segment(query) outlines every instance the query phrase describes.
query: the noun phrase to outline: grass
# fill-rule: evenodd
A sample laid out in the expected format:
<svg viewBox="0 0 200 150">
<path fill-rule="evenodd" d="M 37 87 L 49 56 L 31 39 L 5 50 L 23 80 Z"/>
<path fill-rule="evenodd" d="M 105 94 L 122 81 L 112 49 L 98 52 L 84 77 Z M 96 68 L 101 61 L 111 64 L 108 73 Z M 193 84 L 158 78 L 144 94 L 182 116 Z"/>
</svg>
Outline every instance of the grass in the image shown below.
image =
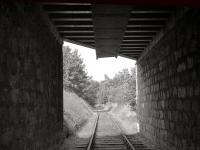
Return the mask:
<svg viewBox="0 0 200 150">
<path fill-rule="evenodd" d="M 64 107 L 64 124 L 65 130 L 68 130 L 70 135 L 71 134 L 72 134 L 84 125 L 90 117 L 92 117 L 94 113 L 93 114 L 92 109 L 89 104 L 82 99 L 83 98 L 78 97 L 75 93 L 71 92 L 64 91 L 63 94 L 64 92 L 63 98 L 64 96 L 64 103 L 63 101 Z"/>
<path fill-rule="evenodd" d="M 139 132 L 139 126 L 137 118 L 136 112 L 131 110 L 131 107 L 128 105 L 113 105 L 112 109 L 109 113 L 116 119 L 123 129 L 123 131 L 127 134 L 134 134 L 138 132 Z"/>
</svg>

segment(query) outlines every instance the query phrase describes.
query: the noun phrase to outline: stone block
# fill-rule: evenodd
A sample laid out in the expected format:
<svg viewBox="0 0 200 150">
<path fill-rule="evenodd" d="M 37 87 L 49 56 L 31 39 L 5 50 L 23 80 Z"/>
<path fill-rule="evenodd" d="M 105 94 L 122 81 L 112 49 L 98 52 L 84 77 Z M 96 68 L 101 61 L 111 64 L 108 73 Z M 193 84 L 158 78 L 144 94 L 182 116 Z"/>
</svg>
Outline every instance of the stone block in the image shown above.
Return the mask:
<svg viewBox="0 0 200 150">
<path fill-rule="evenodd" d="M 178 110 L 182 110 L 183 109 L 183 105 L 181 100 L 176 100 L 176 107 Z"/>
<path fill-rule="evenodd" d="M 13 130 L 11 129 L 7 129 L 1 136 L 1 141 L 2 143 L 0 144 L 4 144 L 2 145 L 7 147 L 11 144 L 13 135 Z"/>
<path fill-rule="evenodd" d="M 187 68 L 190 69 L 194 66 L 194 61 L 192 57 L 188 57 L 187 60 Z"/>
<path fill-rule="evenodd" d="M 186 70 L 186 64 L 184 63 L 180 63 L 182 64 L 179 64 L 177 68 L 177 72 L 182 72 Z"/>
<path fill-rule="evenodd" d="M 184 87 L 179 87 L 178 90 L 178 97 L 181 98 L 185 98 L 186 96 L 186 88 Z"/>
<path fill-rule="evenodd" d="M 194 100 L 192 103 L 192 111 L 197 114 L 200 113 L 200 104 L 199 100 Z"/>
<path fill-rule="evenodd" d="M 197 74 L 196 70 L 192 70 L 191 76 L 191 80 L 195 81 L 196 79 L 197 81 Z"/>
<path fill-rule="evenodd" d="M 190 111 L 191 109 L 191 104 L 190 100 L 184 100 L 183 103 L 183 109 L 186 111 Z"/>
<path fill-rule="evenodd" d="M 195 88 L 195 92 L 194 90 L 195 93 L 195 96 L 200 96 L 200 86 L 196 86 Z"/>
<path fill-rule="evenodd" d="M 187 93 L 187 97 L 192 97 L 194 92 L 193 91 L 193 87 L 191 86 L 187 86 L 187 91 L 186 89 Z"/>
</svg>

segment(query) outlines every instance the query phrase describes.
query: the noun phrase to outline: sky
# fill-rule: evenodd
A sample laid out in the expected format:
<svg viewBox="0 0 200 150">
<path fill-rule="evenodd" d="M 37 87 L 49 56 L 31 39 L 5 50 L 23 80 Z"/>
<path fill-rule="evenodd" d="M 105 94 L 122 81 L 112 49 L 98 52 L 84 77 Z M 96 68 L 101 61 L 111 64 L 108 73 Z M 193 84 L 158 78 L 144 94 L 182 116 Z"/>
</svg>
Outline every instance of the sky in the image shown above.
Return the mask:
<svg viewBox="0 0 200 150">
<path fill-rule="evenodd" d="M 100 58 L 96 59 L 96 51 L 93 49 L 85 47 L 78 45 L 73 44 L 68 42 L 64 42 L 64 46 L 68 46 L 73 50 L 77 49 L 79 54 L 83 60 L 84 63 L 86 67 L 86 71 L 87 71 L 89 76 L 92 76 L 93 80 L 100 81 L 104 80 L 104 74 L 107 74 L 109 78 L 113 78 L 115 74 L 122 70 L 122 69 L 127 68 L 128 68 L 130 72 L 130 68 L 135 67 L 135 60 L 133 60 L 126 58 L 118 56 L 117 58 L 113 57 L 104 58 Z"/>
</svg>

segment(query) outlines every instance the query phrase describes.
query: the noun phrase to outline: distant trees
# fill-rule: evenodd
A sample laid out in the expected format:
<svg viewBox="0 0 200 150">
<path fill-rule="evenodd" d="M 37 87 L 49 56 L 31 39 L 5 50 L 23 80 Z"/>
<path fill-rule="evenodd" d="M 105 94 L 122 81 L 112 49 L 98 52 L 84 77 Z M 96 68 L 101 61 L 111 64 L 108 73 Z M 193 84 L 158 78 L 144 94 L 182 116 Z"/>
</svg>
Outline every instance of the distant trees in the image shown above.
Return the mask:
<svg viewBox="0 0 200 150">
<path fill-rule="evenodd" d="M 121 104 L 128 103 L 132 105 L 133 107 L 135 106 L 136 88 L 136 81 L 135 68 L 132 68 L 130 73 L 128 69 L 124 69 L 116 74 L 114 78 L 110 79 L 106 74 L 105 76 L 105 80 L 101 82 L 99 82 L 92 80 L 92 78 L 88 76 L 83 61 L 77 51 L 73 51 L 68 47 L 64 47 L 63 50 L 63 80 L 64 90 L 72 91 L 85 100 L 91 105 L 93 106 L 97 103 L 101 103 L 104 104 L 108 102 L 111 102 Z"/>
<path fill-rule="evenodd" d="M 96 104 L 96 93 L 98 90 L 99 83 L 92 80 L 91 77 L 88 76 L 83 61 L 78 53 L 78 51 L 77 50 L 73 51 L 68 47 L 63 47 L 63 86 L 64 90 L 68 91 L 72 91 L 85 100 L 90 104 L 93 106 Z"/>
<path fill-rule="evenodd" d="M 89 83 L 85 90 L 85 93 L 86 97 L 85 98 L 90 105 L 94 106 L 97 102 L 97 94 L 99 90 L 99 82 L 93 80 L 89 80 Z"/>
<path fill-rule="evenodd" d="M 104 104 L 108 102 L 114 102 L 120 104 L 128 103 L 132 105 L 133 106 L 135 105 L 136 89 L 136 81 L 135 70 L 136 69 L 132 68 L 130 74 L 128 70 L 129 69 L 124 69 L 120 72 L 116 74 L 114 78 L 112 79 L 108 78 L 105 74 L 105 80 L 101 82 L 99 87 L 99 91 L 97 94 L 97 101 L 100 103 Z"/>
</svg>

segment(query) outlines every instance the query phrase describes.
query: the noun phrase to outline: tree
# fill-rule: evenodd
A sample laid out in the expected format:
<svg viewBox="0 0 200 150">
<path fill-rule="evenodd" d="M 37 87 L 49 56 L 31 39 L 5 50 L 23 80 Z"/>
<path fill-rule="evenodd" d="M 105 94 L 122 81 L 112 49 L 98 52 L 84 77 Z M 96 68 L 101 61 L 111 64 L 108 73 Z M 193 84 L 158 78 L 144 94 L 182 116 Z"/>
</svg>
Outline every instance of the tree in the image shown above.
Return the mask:
<svg viewBox="0 0 200 150">
<path fill-rule="evenodd" d="M 100 103 L 104 104 L 108 102 L 109 102 L 109 90 L 112 85 L 112 81 L 105 73 L 104 76 L 104 81 L 100 82 L 98 94 L 97 92 L 97 99 L 98 103 Z"/>
<path fill-rule="evenodd" d="M 77 51 L 77 50 L 72 52 L 70 48 L 68 47 L 64 47 L 63 50 L 63 72 L 64 90 L 67 90 L 72 91 L 89 103 L 92 107 L 93 106 L 98 102 L 98 103 L 102 103 L 104 104 L 108 102 L 113 102 L 121 104 L 124 103 L 128 103 L 132 105 L 133 107 L 135 104 L 135 91 L 136 87 L 135 74 L 135 70 L 133 67 L 130 74 L 128 69 L 124 69 L 116 74 L 114 78 L 110 79 L 106 74 L 104 75 L 105 79 L 104 81 L 100 82 L 100 83 L 91 79 L 87 74 L 83 61 Z"/>
<path fill-rule="evenodd" d="M 107 75 L 103 75 L 105 76 L 105 80 L 100 83 L 99 90 L 97 94 L 97 98 L 99 103 L 103 103 L 111 102 L 120 104 L 124 103 L 123 104 L 127 103 L 132 105 L 134 108 L 135 103 L 136 89 L 136 83 L 135 72 L 135 68 L 131 68 L 131 72 L 130 74 L 128 69 L 124 69 L 116 74 L 113 79 L 110 79 Z"/>
<path fill-rule="evenodd" d="M 91 81 L 90 79 L 89 84 L 86 89 L 85 92 L 86 97 L 85 98 L 88 103 L 92 106 L 94 106 L 97 102 L 97 93 L 99 89 L 99 82 L 92 80 Z"/>
<path fill-rule="evenodd" d="M 85 96 L 84 92 L 86 88 L 89 83 L 88 84 L 89 77 L 85 69 L 85 64 L 84 66 L 83 61 L 77 51 L 77 50 L 73 52 L 71 50 L 69 47 L 64 47 L 63 50 L 63 82 L 64 90 L 67 90 L 75 92 L 77 95 L 83 98 L 85 97 Z"/>
<path fill-rule="evenodd" d="M 92 80 L 91 77 L 88 76 L 83 61 L 77 51 L 76 49 L 73 53 L 69 47 L 64 47 L 63 50 L 63 80 L 64 90 L 71 91 L 72 91 L 89 103 L 92 107 L 93 106 L 96 104 L 97 98 L 97 94 L 99 87 L 99 82 Z"/>
</svg>

